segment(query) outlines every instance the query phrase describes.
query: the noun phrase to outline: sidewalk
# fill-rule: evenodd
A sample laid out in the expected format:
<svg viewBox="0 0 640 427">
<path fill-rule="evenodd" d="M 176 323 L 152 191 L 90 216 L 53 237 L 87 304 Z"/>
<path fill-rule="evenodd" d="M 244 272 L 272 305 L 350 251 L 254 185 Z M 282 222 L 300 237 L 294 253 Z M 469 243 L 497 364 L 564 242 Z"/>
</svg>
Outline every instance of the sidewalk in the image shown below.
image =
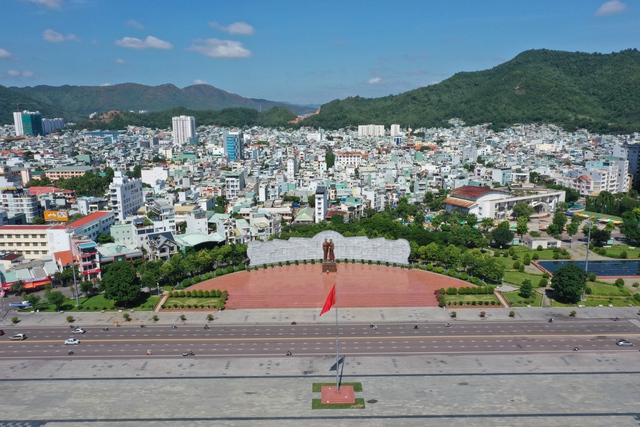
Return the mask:
<svg viewBox="0 0 640 427">
<path fill-rule="evenodd" d="M 537 321 L 546 320 L 551 317 L 558 320 L 602 319 L 621 318 L 640 319 L 639 307 L 613 307 L 559 308 L 551 307 L 485 308 L 487 307 L 445 309 L 434 307 L 418 307 L 414 308 L 339 308 L 339 322 L 344 323 L 388 323 L 400 322 L 415 323 L 452 321 L 450 315 L 451 311 L 456 311 L 456 322 L 467 321 Z M 202 311 L 126 311 L 132 320 L 124 322 L 123 312 L 89 312 L 73 313 L 75 325 L 86 327 L 91 326 L 113 326 L 118 321 L 123 327 L 138 326 L 142 323 L 149 325 L 164 325 L 181 324 L 180 315 L 185 314 L 187 325 L 209 324 L 248 325 L 265 324 L 316 323 L 335 323 L 335 315 L 319 317 L 319 309 L 253 309 L 249 310 Z M 11 310 L 0 323 L 1 328 L 56 327 L 69 325 L 66 319 L 69 313 L 17 313 Z M 20 322 L 15 326 L 11 325 L 12 316 L 19 316 Z M 212 314 L 215 320 L 208 322 L 206 318 L 208 314 Z M 569 316 L 571 310 L 576 310 L 577 314 L 575 318 Z M 511 318 L 508 313 L 515 310 L 515 317 Z M 484 318 L 479 317 L 481 311 L 487 312 Z M 157 322 L 152 319 L 153 315 L 159 316 Z"/>
</svg>

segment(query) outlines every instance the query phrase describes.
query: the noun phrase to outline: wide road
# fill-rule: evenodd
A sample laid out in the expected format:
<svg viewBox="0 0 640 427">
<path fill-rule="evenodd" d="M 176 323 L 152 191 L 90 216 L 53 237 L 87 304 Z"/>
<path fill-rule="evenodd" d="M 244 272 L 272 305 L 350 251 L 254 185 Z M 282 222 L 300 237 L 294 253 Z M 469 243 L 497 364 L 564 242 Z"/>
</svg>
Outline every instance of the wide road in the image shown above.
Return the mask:
<svg viewBox="0 0 640 427">
<path fill-rule="evenodd" d="M 13 327 L 5 329 L 5 336 L 0 337 L 0 359 L 34 359 L 77 358 L 101 359 L 118 358 L 146 358 L 149 350 L 154 358 L 179 358 L 186 350 L 192 350 L 198 358 L 215 357 L 262 357 L 283 356 L 288 350 L 296 357 L 335 355 L 335 326 L 310 324 L 237 326 L 230 325 L 218 326 L 213 322 L 209 331 L 201 325 L 178 325 L 175 329 L 167 325 L 150 325 L 143 328 L 130 326 L 111 327 L 106 331 L 98 327 L 86 327 L 86 334 L 71 334 L 69 329 L 57 327 L 44 327 L 36 329 Z M 339 327 L 340 354 L 357 356 L 388 355 L 553 353 L 571 352 L 577 346 L 581 352 L 623 352 L 638 351 L 640 328 L 636 321 L 603 319 L 599 320 L 573 320 L 546 322 L 500 321 L 450 322 L 450 327 L 443 323 L 419 323 L 417 330 L 414 323 L 386 323 L 373 326 L 368 324 L 350 324 Z M 618 347 L 615 343 L 620 337 L 634 341 L 635 347 Z M 27 334 L 25 341 L 10 341 L 9 337 L 18 332 Z M 71 337 L 81 340 L 80 345 L 64 345 L 64 340 Z M 73 350 L 75 354 L 70 356 L 68 350 Z"/>
</svg>

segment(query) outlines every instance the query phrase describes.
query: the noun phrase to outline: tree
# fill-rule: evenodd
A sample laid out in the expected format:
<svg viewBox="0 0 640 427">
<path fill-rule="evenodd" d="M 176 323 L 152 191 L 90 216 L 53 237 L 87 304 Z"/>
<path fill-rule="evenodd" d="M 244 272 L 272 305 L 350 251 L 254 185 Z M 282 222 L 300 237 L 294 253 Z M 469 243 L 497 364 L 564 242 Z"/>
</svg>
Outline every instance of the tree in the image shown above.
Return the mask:
<svg viewBox="0 0 640 427">
<path fill-rule="evenodd" d="M 107 233 L 100 233 L 97 238 L 96 241 L 98 244 L 102 244 L 111 243 L 115 242 L 115 241 L 112 235 Z"/>
<path fill-rule="evenodd" d="M 513 214 L 516 218 L 527 217 L 527 221 L 531 215 L 535 212 L 534 208 L 529 205 L 528 203 L 524 202 L 519 202 L 514 205 L 513 210 Z"/>
<path fill-rule="evenodd" d="M 20 295 L 24 290 L 24 282 L 20 280 L 17 281 L 11 284 L 10 290 L 13 292 L 15 292 L 16 295 Z"/>
<path fill-rule="evenodd" d="M 485 231 L 493 227 L 494 223 L 494 222 L 493 218 L 487 217 L 486 217 L 481 220 L 481 225 L 482 227 Z"/>
<path fill-rule="evenodd" d="M 516 230 L 517 232 L 520 236 L 521 237 L 529 231 L 528 226 L 528 217 L 524 216 L 522 216 L 517 218 L 517 225 Z"/>
<path fill-rule="evenodd" d="M 307 198 L 307 202 L 309 206 L 309 207 L 314 208 L 315 206 L 315 195 L 309 195 Z"/>
<path fill-rule="evenodd" d="M 640 241 L 640 208 L 636 208 L 631 211 L 622 214 L 623 222 L 620 228 L 622 233 L 628 238 L 636 241 Z"/>
<path fill-rule="evenodd" d="M 526 279 L 521 286 L 519 293 L 521 297 L 526 299 L 530 298 L 533 294 L 533 287 L 531 281 L 528 279 Z"/>
<path fill-rule="evenodd" d="M 578 226 L 579 227 L 577 222 L 571 221 L 568 225 L 567 223 L 566 230 L 567 234 L 571 237 L 576 234 L 577 234 L 578 230 Z"/>
<path fill-rule="evenodd" d="M 594 245 L 598 246 L 602 246 L 606 244 L 611 237 L 611 233 L 603 229 L 598 229 L 596 230 L 591 232 L 591 241 Z"/>
<path fill-rule="evenodd" d="M 32 223 L 35 225 L 41 225 L 45 224 L 45 220 L 41 217 L 40 216 L 36 216 L 35 218 L 34 216 Z"/>
<path fill-rule="evenodd" d="M 467 225 L 470 225 L 468 226 L 473 227 L 477 225 L 478 221 L 477 215 L 471 214 L 467 217 Z"/>
<path fill-rule="evenodd" d="M 557 232 L 558 234 L 562 234 L 564 227 L 568 220 L 567 217 L 563 211 L 557 210 L 554 214 L 552 221 L 552 224 L 556 226 L 558 231 Z"/>
<path fill-rule="evenodd" d="M 554 291 L 554 296 L 558 301 L 570 303 L 577 303 L 581 298 L 586 286 L 587 273 L 582 269 L 571 263 L 569 263 L 564 266 L 556 270 L 551 281 L 551 287 Z"/>
<path fill-rule="evenodd" d="M 49 303 L 55 306 L 56 311 L 59 311 L 67 299 L 61 291 L 49 291 L 46 297 Z"/>
<path fill-rule="evenodd" d="M 93 292 L 94 287 L 94 283 L 90 281 L 82 281 L 80 284 L 80 289 L 83 294 L 88 295 Z"/>
<path fill-rule="evenodd" d="M 124 261 L 120 261 L 111 265 L 105 274 L 101 283 L 105 293 L 105 297 L 115 301 L 117 305 L 122 305 L 126 306 L 135 302 L 140 297 L 140 288 L 135 270 L 129 262 Z"/>
<path fill-rule="evenodd" d="M 491 234 L 492 238 L 498 246 L 502 247 L 512 243 L 514 235 L 508 228 L 502 227 L 500 226 L 494 230 Z"/>
</svg>

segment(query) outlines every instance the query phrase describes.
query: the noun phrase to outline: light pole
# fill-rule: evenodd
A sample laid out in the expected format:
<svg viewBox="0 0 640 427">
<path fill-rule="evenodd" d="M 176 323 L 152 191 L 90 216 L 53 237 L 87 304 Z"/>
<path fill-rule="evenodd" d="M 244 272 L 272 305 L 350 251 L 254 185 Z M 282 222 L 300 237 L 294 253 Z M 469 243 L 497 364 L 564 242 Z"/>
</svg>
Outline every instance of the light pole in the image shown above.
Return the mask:
<svg viewBox="0 0 640 427">
<path fill-rule="evenodd" d="M 69 239 L 70 249 L 72 257 L 72 267 L 74 283 L 76 300 L 76 307 L 80 306 L 79 305 L 79 295 L 77 281 L 75 269 L 75 259 L 73 255 L 72 242 L 71 235 L 73 234 L 73 230 L 71 228 L 67 228 L 66 232 L 68 233 Z"/>
<path fill-rule="evenodd" d="M 588 263 L 589 259 L 590 239 L 591 227 L 593 226 L 593 222 L 589 220 L 585 224 L 588 228 L 588 238 L 586 250 L 585 269 L 585 271 L 588 278 Z M 586 285 L 584 291 L 583 289 L 582 301 L 586 300 Z"/>
</svg>

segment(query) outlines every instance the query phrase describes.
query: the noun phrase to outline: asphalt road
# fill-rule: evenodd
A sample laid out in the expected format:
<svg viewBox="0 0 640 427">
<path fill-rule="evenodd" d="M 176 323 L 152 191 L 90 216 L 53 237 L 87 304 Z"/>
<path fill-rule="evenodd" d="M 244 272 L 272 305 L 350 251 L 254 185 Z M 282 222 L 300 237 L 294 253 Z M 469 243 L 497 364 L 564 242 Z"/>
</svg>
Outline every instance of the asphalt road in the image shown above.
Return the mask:
<svg viewBox="0 0 640 427">
<path fill-rule="evenodd" d="M 281 356 L 290 350 L 294 357 L 322 356 L 335 354 L 335 325 L 296 324 L 298 325 L 212 326 L 208 331 L 202 327 L 180 325 L 174 329 L 167 325 L 140 327 L 110 327 L 108 331 L 98 327 L 86 327 L 86 334 L 71 334 L 69 329 L 57 327 L 27 328 L 14 327 L 5 329 L 6 335 L 0 338 L 0 360 L 74 358 L 104 359 L 117 358 L 179 358 L 186 350 L 192 350 L 198 358 L 217 357 L 264 357 Z M 449 328 L 443 323 L 420 323 L 417 330 L 414 323 L 388 323 L 377 325 L 377 330 L 368 324 L 349 324 L 339 328 L 340 354 L 356 356 L 387 356 L 391 355 L 555 353 L 570 352 L 577 346 L 581 352 L 596 352 L 609 351 L 622 352 L 637 351 L 640 328 L 629 320 L 573 320 L 552 322 L 450 322 Z M 629 339 L 637 345 L 633 347 L 617 347 L 614 342 L 621 338 Z M 27 334 L 25 341 L 9 341 L 9 337 L 18 332 Z M 76 337 L 82 342 L 78 345 L 63 345 L 68 337 Z M 73 350 L 75 354 L 71 357 L 68 350 Z"/>
</svg>

